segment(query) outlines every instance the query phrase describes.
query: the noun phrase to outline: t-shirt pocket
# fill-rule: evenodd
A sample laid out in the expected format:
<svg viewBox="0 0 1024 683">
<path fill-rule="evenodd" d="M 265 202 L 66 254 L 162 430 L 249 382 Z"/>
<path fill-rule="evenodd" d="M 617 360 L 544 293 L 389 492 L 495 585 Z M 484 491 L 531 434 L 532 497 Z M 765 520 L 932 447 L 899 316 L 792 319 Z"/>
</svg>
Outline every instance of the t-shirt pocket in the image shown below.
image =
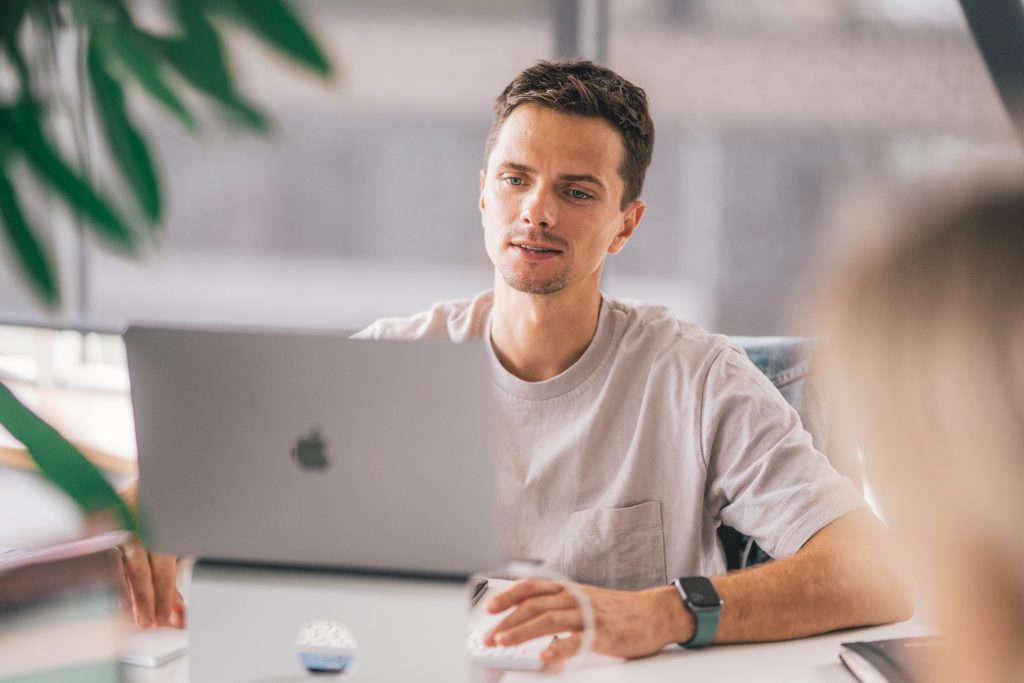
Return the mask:
<svg viewBox="0 0 1024 683">
<path fill-rule="evenodd" d="M 624 508 L 582 510 L 572 513 L 568 521 L 563 544 L 560 569 L 565 576 L 580 582 L 619 589 L 640 589 L 667 584 L 663 530 L 660 501 L 649 501 Z"/>
</svg>

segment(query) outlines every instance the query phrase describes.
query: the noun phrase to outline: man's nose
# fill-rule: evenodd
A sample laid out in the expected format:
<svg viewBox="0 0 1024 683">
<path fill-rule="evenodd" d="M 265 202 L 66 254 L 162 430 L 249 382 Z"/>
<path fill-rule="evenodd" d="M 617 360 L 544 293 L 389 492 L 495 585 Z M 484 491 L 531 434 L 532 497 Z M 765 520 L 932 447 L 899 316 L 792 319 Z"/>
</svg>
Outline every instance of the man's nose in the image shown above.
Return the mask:
<svg viewBox="0 0 1024 683">
<path fill-rule="evenodd" d="M 524 224 L 546 229 L 552 227 L 556 224 L 557 212 L 555 201 L 550 192 L 541 186 L 537 186 L 533 191 L 526 195 L 522 206 L 521 221 Z"/>
</svg>

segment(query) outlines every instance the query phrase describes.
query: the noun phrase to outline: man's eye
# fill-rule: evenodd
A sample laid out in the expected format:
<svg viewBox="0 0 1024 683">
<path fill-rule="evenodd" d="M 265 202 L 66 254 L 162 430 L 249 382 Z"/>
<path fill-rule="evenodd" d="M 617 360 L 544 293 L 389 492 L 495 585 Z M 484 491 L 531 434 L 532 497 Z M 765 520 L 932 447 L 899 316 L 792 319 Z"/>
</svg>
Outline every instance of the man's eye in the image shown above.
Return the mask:
<svg viewBox="0 0 1024 683">
<path fill-rule="evenodd" d="M 508 176 L 504 178 L 504 181 L 513 186 L 518 186 L 522 185 L 522 178 L 517 177 L 513 176 Z"/>
<path fill-rule="evenodd" d="M 568 192 L 572 198 L 578 200 L 582 200 L 589 199 L 590 195 L 582 190 L 576 189 L 572 189 Z"/>
</svg>

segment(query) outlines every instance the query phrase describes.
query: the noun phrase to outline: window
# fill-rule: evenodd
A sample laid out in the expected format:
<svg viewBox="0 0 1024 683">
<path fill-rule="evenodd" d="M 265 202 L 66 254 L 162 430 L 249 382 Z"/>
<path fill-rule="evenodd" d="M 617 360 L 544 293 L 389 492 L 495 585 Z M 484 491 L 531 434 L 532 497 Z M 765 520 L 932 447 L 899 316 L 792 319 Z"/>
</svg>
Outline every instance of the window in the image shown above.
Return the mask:
<svg viewBox="0 0 1024 683">
<path fill-rule="evenodd" d="M 678 314 L 720 331 L 749 334 L 783 334 L 843 195 L 865 183 L 904 184 L 973 160 L 1019 155 L 1016 139 L 955 0 L 534 0 L 515 4 L 453 0 L 437 3 L 308 0 L 299 4 L 338 65 L 339 80 L 326 86 L 294 70 L 242 36 L 232 41 L 232 55 L 246 91 L 272 114 L 277 132 L 268 139 L 224 129 L 209 119 L 196 141 L 160 112 L 139 111 L 159 148 L 169 205 L 164 237 L 144 261 L 131 261 L 79 243 L 71 230 L 56 230 L 67 304 L 49 323 L 115 331 L 131 320 L 356 329 L 381 316 L 413 313 L 440 299 L 469 296 L 490 286 L 492 273 L 482 246 L 477 209 L 478 173 L 493 98 L 517 71 L 539 58 L 581 53 L 603 55 L 609 65 L 648 90 L 659 136 L 644 195 L 650 208 L 634 241 L 609 263 L 604 286 L 609 293 L 667 304 Z M 0 271 L 0 320 L 44 320 L 7 267 Z"/>
</svg>

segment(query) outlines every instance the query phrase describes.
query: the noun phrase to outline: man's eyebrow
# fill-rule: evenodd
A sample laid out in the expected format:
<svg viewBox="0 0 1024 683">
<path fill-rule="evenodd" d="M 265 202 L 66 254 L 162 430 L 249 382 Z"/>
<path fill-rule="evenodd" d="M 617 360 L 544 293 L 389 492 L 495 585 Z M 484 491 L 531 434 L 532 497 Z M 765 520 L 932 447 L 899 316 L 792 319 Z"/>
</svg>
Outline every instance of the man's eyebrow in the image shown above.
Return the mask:
<svg viewBox="0 0 1024 683">
<path fill-rule="evenodd" d="M 504 161 L 498 166 L 499 170 L 509 170 L 526 173 L 533 172 L 533 168 L 527 165 L 511 161 Z"/>
<path fill-rule="evenodd" d="M 589 174 L 560 174 L 559 178 L 566 181 L 573 182 L 582 182 L 591 183 L 605 189 L 605 184 L 596 176 Z"/>
</svg>

